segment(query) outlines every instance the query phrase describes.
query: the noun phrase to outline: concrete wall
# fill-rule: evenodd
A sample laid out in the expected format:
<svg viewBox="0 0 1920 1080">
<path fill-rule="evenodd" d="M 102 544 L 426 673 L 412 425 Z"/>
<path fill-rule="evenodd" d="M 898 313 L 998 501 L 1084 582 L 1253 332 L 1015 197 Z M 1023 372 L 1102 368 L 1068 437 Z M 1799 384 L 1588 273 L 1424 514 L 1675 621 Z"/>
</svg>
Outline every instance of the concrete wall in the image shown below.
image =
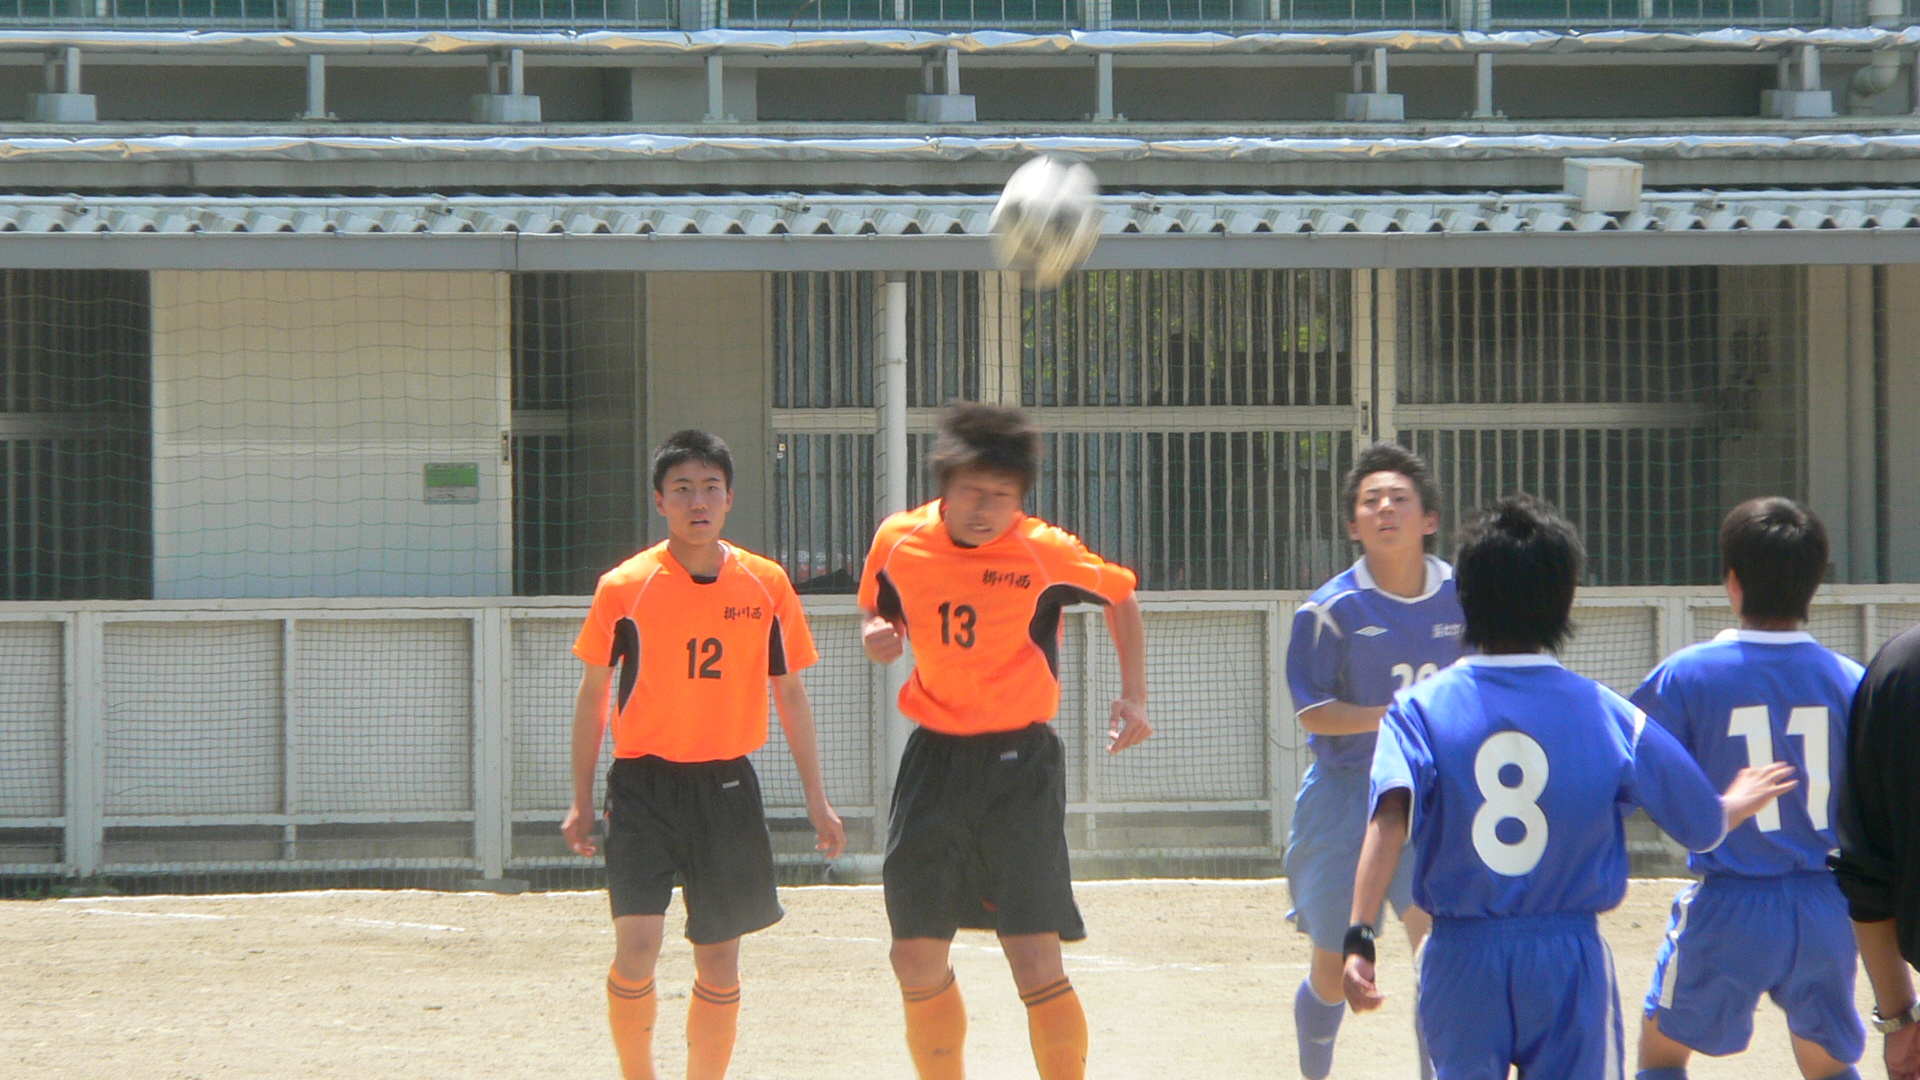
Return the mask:
<svg viewBox="0 0 1920 1080">
<path fill-rule="evenodd" d="M 1920 265 L 1887 266 L 1883 294 L 1887 354 L 1885 358 L 1886 480 L 1884 503 L 1888 517 L 1887 578 L 1895 582 L 1920 581 Z"/>
<path fill-rule="evenodd" d="M 500 595 L 511 591 L 511 478 L 501 453 L 510 422 L 509 283 L 505 275 L 485 273 L 158 272 L 153 275 L 154 582 L 156 598 L 333 596 Z M 480 469 L 478 503 L 425 502 L 424 465 L 469 462 Z"/>
<path fill-rule="evenodd" d="M 734 543 L 765 553 L 771 547 L 772 447 L 768 361 L 768 284 L 761 273 L 652 273 L 647 279 L 647 433 L 652 444 L 679 428 L 696 427 L 713 431 L 729 442 L 735 461 L 736 502 L 724 535 Z M 656 514 L 649 530 L 654 541 L 664 537 L 664 526 Z"/>
</svg>

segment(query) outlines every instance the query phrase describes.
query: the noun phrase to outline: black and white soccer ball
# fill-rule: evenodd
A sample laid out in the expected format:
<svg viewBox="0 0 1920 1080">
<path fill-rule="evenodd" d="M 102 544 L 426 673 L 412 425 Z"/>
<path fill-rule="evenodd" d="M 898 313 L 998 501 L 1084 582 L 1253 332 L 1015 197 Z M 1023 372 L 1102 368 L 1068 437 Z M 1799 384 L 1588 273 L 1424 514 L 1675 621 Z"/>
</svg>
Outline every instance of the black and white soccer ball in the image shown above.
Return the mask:
<svg viewBox="0 0 1920 1080">
<path fill-rule="evenodd" d="M 1098 240 L 1101 222 L 1098 185 L 1093 170 L 1084 163 L 1052 155 L 1039 155 L 1020 166 L 1008 180 L 994 209 L 990 225 L 995 253 L 1002 267 L 1022 273 L 1032 288 L 1055 289 L 1066 275 L 1083 264 Z"/>
</svg>

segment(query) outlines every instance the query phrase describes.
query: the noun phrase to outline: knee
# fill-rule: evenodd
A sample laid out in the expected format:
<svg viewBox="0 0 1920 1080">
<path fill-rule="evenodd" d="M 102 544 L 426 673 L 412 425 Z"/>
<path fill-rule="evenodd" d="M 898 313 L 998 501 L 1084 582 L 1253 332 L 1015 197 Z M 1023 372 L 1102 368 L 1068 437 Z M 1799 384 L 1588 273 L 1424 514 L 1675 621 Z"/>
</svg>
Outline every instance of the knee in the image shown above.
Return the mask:
<svg viewBox="0 0 1920 1080">
<path fill-rule="evenodd" d="M 935 949 L 915 940 L 895 940 L 890 951 L 890 961 L 897 980 L 902 987 L 917 988 L 934 985 L 946 977 L 947 957 L 945 948 Z"/>
</svg>

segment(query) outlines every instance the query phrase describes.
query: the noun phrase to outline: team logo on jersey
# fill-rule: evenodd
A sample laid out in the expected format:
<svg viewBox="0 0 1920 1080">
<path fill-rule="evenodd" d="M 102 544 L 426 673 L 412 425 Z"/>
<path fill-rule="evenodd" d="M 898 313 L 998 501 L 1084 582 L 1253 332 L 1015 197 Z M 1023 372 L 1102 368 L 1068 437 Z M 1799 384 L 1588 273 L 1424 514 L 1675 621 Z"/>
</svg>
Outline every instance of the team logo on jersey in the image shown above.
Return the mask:
<svg viewBox="0 0 1920 1080">
<path fill-rule="evenodd" d="M 1356 631 L 1356 633 L 1362 636 L 1369 637 L 1380 635 L 1389 631 L 1383 627 L 1370 625 Z"/>
<path fill-rule="evenodd" d="M 1032 576 L 1028 573 L 1019 573 L 987 569 L 982 573 L 982 584 L 989 586 L 1002 585 L 1024 589 L 1030 588 L 1032 584 Z"/>
<path fill-rule="evenodd" d="M 1437 623 L 1432 626 L 1432 637 L 1436 639 L 1455 637 L 1461 636 L 1464 631 L 1464 624 L 1458 623 Z"/>
<path fill-rule="evenodd" d="M 758 620 L 763 618 L 764 607 L 757 606 L 728 606 L 723 609 L 723 618 L 729 621 L 740 619 L 749 619 Z"/>
</svg>

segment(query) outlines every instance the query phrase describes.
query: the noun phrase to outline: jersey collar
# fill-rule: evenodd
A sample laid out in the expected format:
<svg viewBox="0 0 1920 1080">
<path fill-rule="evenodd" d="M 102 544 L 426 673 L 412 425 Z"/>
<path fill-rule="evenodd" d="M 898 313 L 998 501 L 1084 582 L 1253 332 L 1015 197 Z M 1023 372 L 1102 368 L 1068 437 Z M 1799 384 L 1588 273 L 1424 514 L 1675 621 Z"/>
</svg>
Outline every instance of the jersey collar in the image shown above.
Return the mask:
<svg viewBox="0 0 1920 1080">
<path fill-rule="evenodd" d="M 1419 596 L 1405 597 L 1380 589 L 1368 568 L 1364 554 L 1352 567 L 1356 583 L 1360 588 L 1373 591 L 1389 599 L 1405 604 L 1415 604 L 1429 599 L 1437 593 L 1445 581 L 1452 579 L 1453 573 L 1450 565 L 1433 555 L 1425 556 L 1426 577 L 1424 589 Z"/>
<path fill-rule="evenodd" d="M 1810 643 L 1817 644 L 1816 639 L 1807 631 L 1768 631 L 1737 628 L 1725 629 L 1715 636 L 1714 641 L 1736 641 L 1745 643 L 1779 645 Z"/>
<path fill-rule="evenodd" d="M 691 580 L 698 580 L 673 554 L 670 547 L 663 541 L 661 547 L 662 562 L 670 566 L 672 570 Z M 734 551 L 728 543 L 721 539 L 719 543 L 722 557 L 719 571 L 715 576 L 714 580 L 725 574 L 734 561 Z"/>
<path fill-rule="evenodd" d="M 1485 654 L 1474 653 L 1463 656 L 1455 663 L 1479 667 L 1519 668 L 1524 667 L 1559 667 L 1563 666 L 1557 658 L 1547 653 Z"/>
</svg>

